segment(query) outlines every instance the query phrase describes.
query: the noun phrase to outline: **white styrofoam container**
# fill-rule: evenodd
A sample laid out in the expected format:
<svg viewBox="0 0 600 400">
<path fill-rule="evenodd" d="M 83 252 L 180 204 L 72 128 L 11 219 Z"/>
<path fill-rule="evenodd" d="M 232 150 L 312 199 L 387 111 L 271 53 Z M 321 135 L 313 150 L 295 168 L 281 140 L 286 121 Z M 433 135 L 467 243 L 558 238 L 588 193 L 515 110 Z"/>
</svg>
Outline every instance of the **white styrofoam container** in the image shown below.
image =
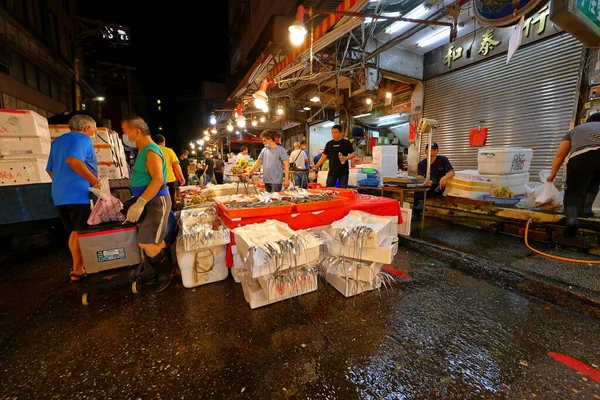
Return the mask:
<svg viewBox="0 0 600 400">
<path fill-rule="evenodd" d="M 47 183 L 51 182 L 51 178 L 46 171 L 47 159 L 39 158 L 24 158 L 22 159 L 0 160 L 0 186 L 18 185 L 40 183 Z"/>
<path fill-rule="evenodd" d="M 106 177 L 110 179 L 118 179 L 129 178 L 128 170 L 126 165 L 118 164 L 112 162 L 108 162 L 100 163 L 99 161 L 98 168 L 98 172 L 99 178 Z"/>
<path fill-rule="evenodd" d="M 291 282 L 284 278 L 277 279 L 270 275 L 266 276 L 261 276 L 257 278 L 260 285 L 266 296 L 269 301 L 293 297 L 317 290 L 318 286 L 318 275 L 306 274 L 304 279 L 299 279 L 295 282 Z M 294 273 L 294 271 L 299 271 L 300 268 L 296 268 L 289 271 L 290 273 Z"/>
<path fill-rule="evenodd" d="M 177 260 L 181 273 L 183 285 L 188 288 L 219 281 L 226 279 L 228 275 L 228 269 L 226 265 L 226 245 L 221 245 L 197 250 L 185 251 L 182 241 L 178 241 L 176 247 Z"/>
<path fill-rule="evenodd" d="M 349 278 L 341 277 L 337 275 L 333 274 L 326 274 L 325 278 L 332 286 L 346 297 L 354 296 L 363 292 L 369 291 L 380 287 L 382 282 L 381 280 L 377 280 L 374 285 L 373 282 L 356 281 L 356 280 Z"/>
<path fill-rule="evenodd" d="M 444 191 L 444 195 L 458 197 L 474 199 L 481 199 L 485 195 L 490 193 L 490 185 L 489 181 L 479 178 L 476 180 L 461 179 L 456 177 L 449 179 Z"/>
<path fill-rule="evenodd" d="M 105 144 L 101 145 L 95 144 L 94 146 L 94 150 L 96 154 L 97 162 L 101 162 L 119 164 L 120 160 L 116 159 L 116 155 L 114 151 L 111 146 Z"/>
<path fill-rule="evenodd" d="M 375 160 L 375 156 L 385 155 L 389 154 L 397 156 L 398 152 L 398 146 L 396 145 L 384 145 L 380 146 L 373 146 L 372 149 L 372 155 Z"/>
<path fill-rule="evenodd" d="M 509 188 L 515 195 L 521 195 L 526 194 L 525 183 L 529 181 L 530 174 L 527 172 L 522 172 L 524 173 L 519 173 L 503 175 L 498 174 L 494 175 L 480 174 L 479 176 L 486 179 L 490 180 L 490 186 L 491 190 L 492 190 L 499 186 L 505 186 Z"/>
<path fill-rule="evenodd" d="M 44 159 L 49 155 L 51 143 L 50 138 L 30 137 L 0 137 L 0 156 L 7 157 L 13 157 L 42 155 Z"/>
<path fill-rule="evenodd" d="M 492 175 L 501 174 L 511 174 L 528 172 L 530 167 L 533 156 L 533 151 L 531 148 L 511 147 L 484 147 L 479 149 L 478 154 L 478 173 Z"/>
<path fill-rule="evenodd" d="M 48 126 L 47 119 L 35 112 L 30 110 L 14 110 L 0 109 L 0 137 L 38 137 L 50 140 L 50 132 Z"/>
<path fill-rule="evenodd" d="M 251 309 L 257 308 L 293 297 L 315 291 L 318 289 L 318 279 L 314 279 L 314 286 L 305 288 L 305 291 L 301 293 L 297 291 L 287 291 L 284 296 L 279 296 L 272 300 L 268 300 L 267 294 L 263 289 L 257 279 L 253 279 L 247 280 L 241 282 L 242 287 L 245 299 L 249 304 Z"/>
<path fill-rule="evenodd" d="M 252 278 L 273 274 L 276 267 L 275 260 L 269 260 L 262 248 L 258 248 L 254 253 L 254 259 L 250 261 L 252 263 L 252 267 L 249 272 Z M 320 242 L 318 245 L 315 240 L 314 246 L 308 247 L 298 254 L 296 266 L 314 263 L 319 260 L 320 254 Z M 236 249 L 237 253 L 240 257 L 240 262 L 247 256 L 249 245 L 242 237 L 234 232 L 234 237 L 236 245 Z M 289 262 L 280 267 L 280 270 L 284 270 L 290 268 L 290 264 Z"/>
<path fill-rule="evenodd" d="M 398 250 L 398 240 L 397 236 L 389 236 L 377 247 L 364 247 L 360 255 L 360 259 L 362 260 L 380 263 L 391 263 Z M 333 240 L 331 244 L 331 253 L 336 256 L 340 256 L 352 258 L 358 258 L 358 254 L 355 254 L 356 250 L 355 246 L 353 244 L 346 245 L 342 250 L 341 242 L 338 240 Z M 397 226 L 397 221 L 393 224 Z"/>
<path fill-rule="evenodd" d="M 319 183 L 322 187 L 326 187 L 328 172 L 328 170 L 322 171 L 324 170 L 319 170 L 321 171 L 318 171 L 317 179 L 317 183 Z"/>
<path fill-rule="evenodd" d="M 372 215 L 371 217 L 379 227 L 374 229 L 372 233 L 366 238 L 364 245 L 366 247 L 370 247 L 374 248 L 380 246 L 388 237 L 392 235 L 392 224 L 393 218 L 389 216 L 380 216 Z M 340 232 L 342 228 L 337 228 L 331 227 L 329 231 L 330 236 L 335 240 L 337 239 Z M 397 218 L 395 223 L 397 225 Z"/>
<path fill-rule="evenodd" d="M 60 124 L 58 125 L 49 125 L 49 129 L 51 140 L 52 140 L 66 133 L 70 132 L 69 125 Z"/>
<path fill-rule="evenodd" d="M 360 267 L 351 261 L 347 261 L 344 265 L 346 269 L 345 271 L 339 267 L 333 270 L 327 272 L 327 274 L 331 274 L 336 275 L 343 278 L 348 278 L 365 282 L 374 282 L 376 275 L 380 273 L 383 263 L 375 262 L 365 262 L 361 263 Z"/>
<path fill-rule="evenodd" d="M 397 228 L 398 232 L 396 233 L 406 236 L 410 236 L 411 229 L 412 209 L 408 208 L 401 208 L 400 211 L 401 211 L 402 219 L 403 222 L 401 224 L 397 224 Z"/>
</svg>

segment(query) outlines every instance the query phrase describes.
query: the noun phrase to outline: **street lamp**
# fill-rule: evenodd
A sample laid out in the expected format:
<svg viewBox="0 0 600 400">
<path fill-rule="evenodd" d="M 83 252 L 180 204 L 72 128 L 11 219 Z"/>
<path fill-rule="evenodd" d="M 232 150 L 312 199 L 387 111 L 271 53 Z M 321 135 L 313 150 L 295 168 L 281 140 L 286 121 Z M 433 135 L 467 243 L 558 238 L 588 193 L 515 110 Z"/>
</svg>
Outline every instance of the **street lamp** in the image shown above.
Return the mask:
<svg viewBox="0 0 600 400">
<path fill-rule="evenodd" d="M 92 98 L 87 98 L 82 101 L 81 103 L 82 109 L 86 110 L 86 102 L 91 100 L 92 101 L 101 102 L 105 101 L 105 97 L 103 96 L 96 96 Z"/>
</svg>

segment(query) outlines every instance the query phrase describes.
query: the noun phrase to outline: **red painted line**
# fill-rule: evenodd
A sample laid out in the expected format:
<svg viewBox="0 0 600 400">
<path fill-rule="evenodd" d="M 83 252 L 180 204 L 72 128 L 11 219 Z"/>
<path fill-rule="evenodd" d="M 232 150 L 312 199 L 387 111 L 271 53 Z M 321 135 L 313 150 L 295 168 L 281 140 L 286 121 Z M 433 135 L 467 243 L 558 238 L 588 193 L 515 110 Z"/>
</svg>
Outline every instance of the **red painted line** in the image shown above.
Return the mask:
<svg viewBox="0 0 600 400">
<path fill-rule="evenodd" d="M 407 274 L 395 268 L 390 265 L 383 265 L 381 269 L 388 273 L 403 281 L 408 282 L 412 281 L 412 278 Z"/>
<path fill-rule="evenodd" d="M 554 352 L 550 352 L 547 354 L 557 361 L 577 371 L 579 374 L 584 375 L 599 383 L 600 383 L 600 370 L 597 369 L 587 364 L 572 357 L 559 353 Z"/>
</svg>

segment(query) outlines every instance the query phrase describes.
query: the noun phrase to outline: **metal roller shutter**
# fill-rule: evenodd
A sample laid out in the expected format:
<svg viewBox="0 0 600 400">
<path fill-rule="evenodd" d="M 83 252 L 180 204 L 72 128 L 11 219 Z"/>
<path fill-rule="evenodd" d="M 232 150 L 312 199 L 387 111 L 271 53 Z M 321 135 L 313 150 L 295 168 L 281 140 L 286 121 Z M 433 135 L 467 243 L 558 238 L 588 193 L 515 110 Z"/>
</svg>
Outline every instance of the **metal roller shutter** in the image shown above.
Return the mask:
<svg viewBox="0 0 600 400">
<path fill-rule="evenodd" d="M 436 119 L 439 124 L 432 139 L 440 145 L 440 154 L 448 156 L 456 170 L 477 169 L 477 159 L 478 147 L 469 146 L 469 133 L 471 128 L 476 128 L 480 120 L 486 121 L 483 125 L 488 128 L 487 146 L 509 146 L 533 148 L 533 159 L 530 171 L 532 179 L 536 179 L 541 169 L 550 169 L 556 151 L 562 138 L 569 130 L 576 101 L 576 91 L 578 86 L 583 45 L 568 34 L 560 34 L 548 39 L 519 49 L 509 64 L 506 64 L 506 54 L 470 66 L 457 71 L 429 79 L 425 82 L 424 117 Z M 421 138 L 421 151 L 424 155 L 427 135 Z"/>
</svg>

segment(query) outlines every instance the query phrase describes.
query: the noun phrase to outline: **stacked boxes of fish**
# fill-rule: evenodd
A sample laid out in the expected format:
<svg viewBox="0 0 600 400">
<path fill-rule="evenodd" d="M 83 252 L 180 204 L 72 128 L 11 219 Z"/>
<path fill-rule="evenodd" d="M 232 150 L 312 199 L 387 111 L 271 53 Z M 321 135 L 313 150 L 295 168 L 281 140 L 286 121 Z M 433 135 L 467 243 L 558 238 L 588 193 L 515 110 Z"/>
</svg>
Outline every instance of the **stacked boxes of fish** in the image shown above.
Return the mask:
<svg viewBox="0 0 600 400">
<path fill-rule="evenodd" d="M 326 280 L 341 293 L 347 297 L 353 296 L 366 291 L 380 288 L 387 276 L 381 271 L 383 264 L 391 263 L 398 250 L 398 239 L 392 227 L 397 223 L 394 217 L 377 216 L 359 211 L 352 211 L 341 220 L 333 222 L 329 231 L 331 243 L 331 255 L 322 261 L 321 270 Z"/>
<path fill-rule="evenodd" d="M 311 232 L 304 230 L 294 231 L 285 223 L 273 220 L 269 220 L 263 223 L 247 225 L 233 229 L 235 244 L 232 248 L 234 259 L 234 268 L 233 275 L 235 280 L 241 283 L 246 300 L 253 309 L 311 292 L 316 291 L 318 287 L 318 275 L 317 264 L 320 258 L 323 244 L 322 240 Z"/>
</svg>

